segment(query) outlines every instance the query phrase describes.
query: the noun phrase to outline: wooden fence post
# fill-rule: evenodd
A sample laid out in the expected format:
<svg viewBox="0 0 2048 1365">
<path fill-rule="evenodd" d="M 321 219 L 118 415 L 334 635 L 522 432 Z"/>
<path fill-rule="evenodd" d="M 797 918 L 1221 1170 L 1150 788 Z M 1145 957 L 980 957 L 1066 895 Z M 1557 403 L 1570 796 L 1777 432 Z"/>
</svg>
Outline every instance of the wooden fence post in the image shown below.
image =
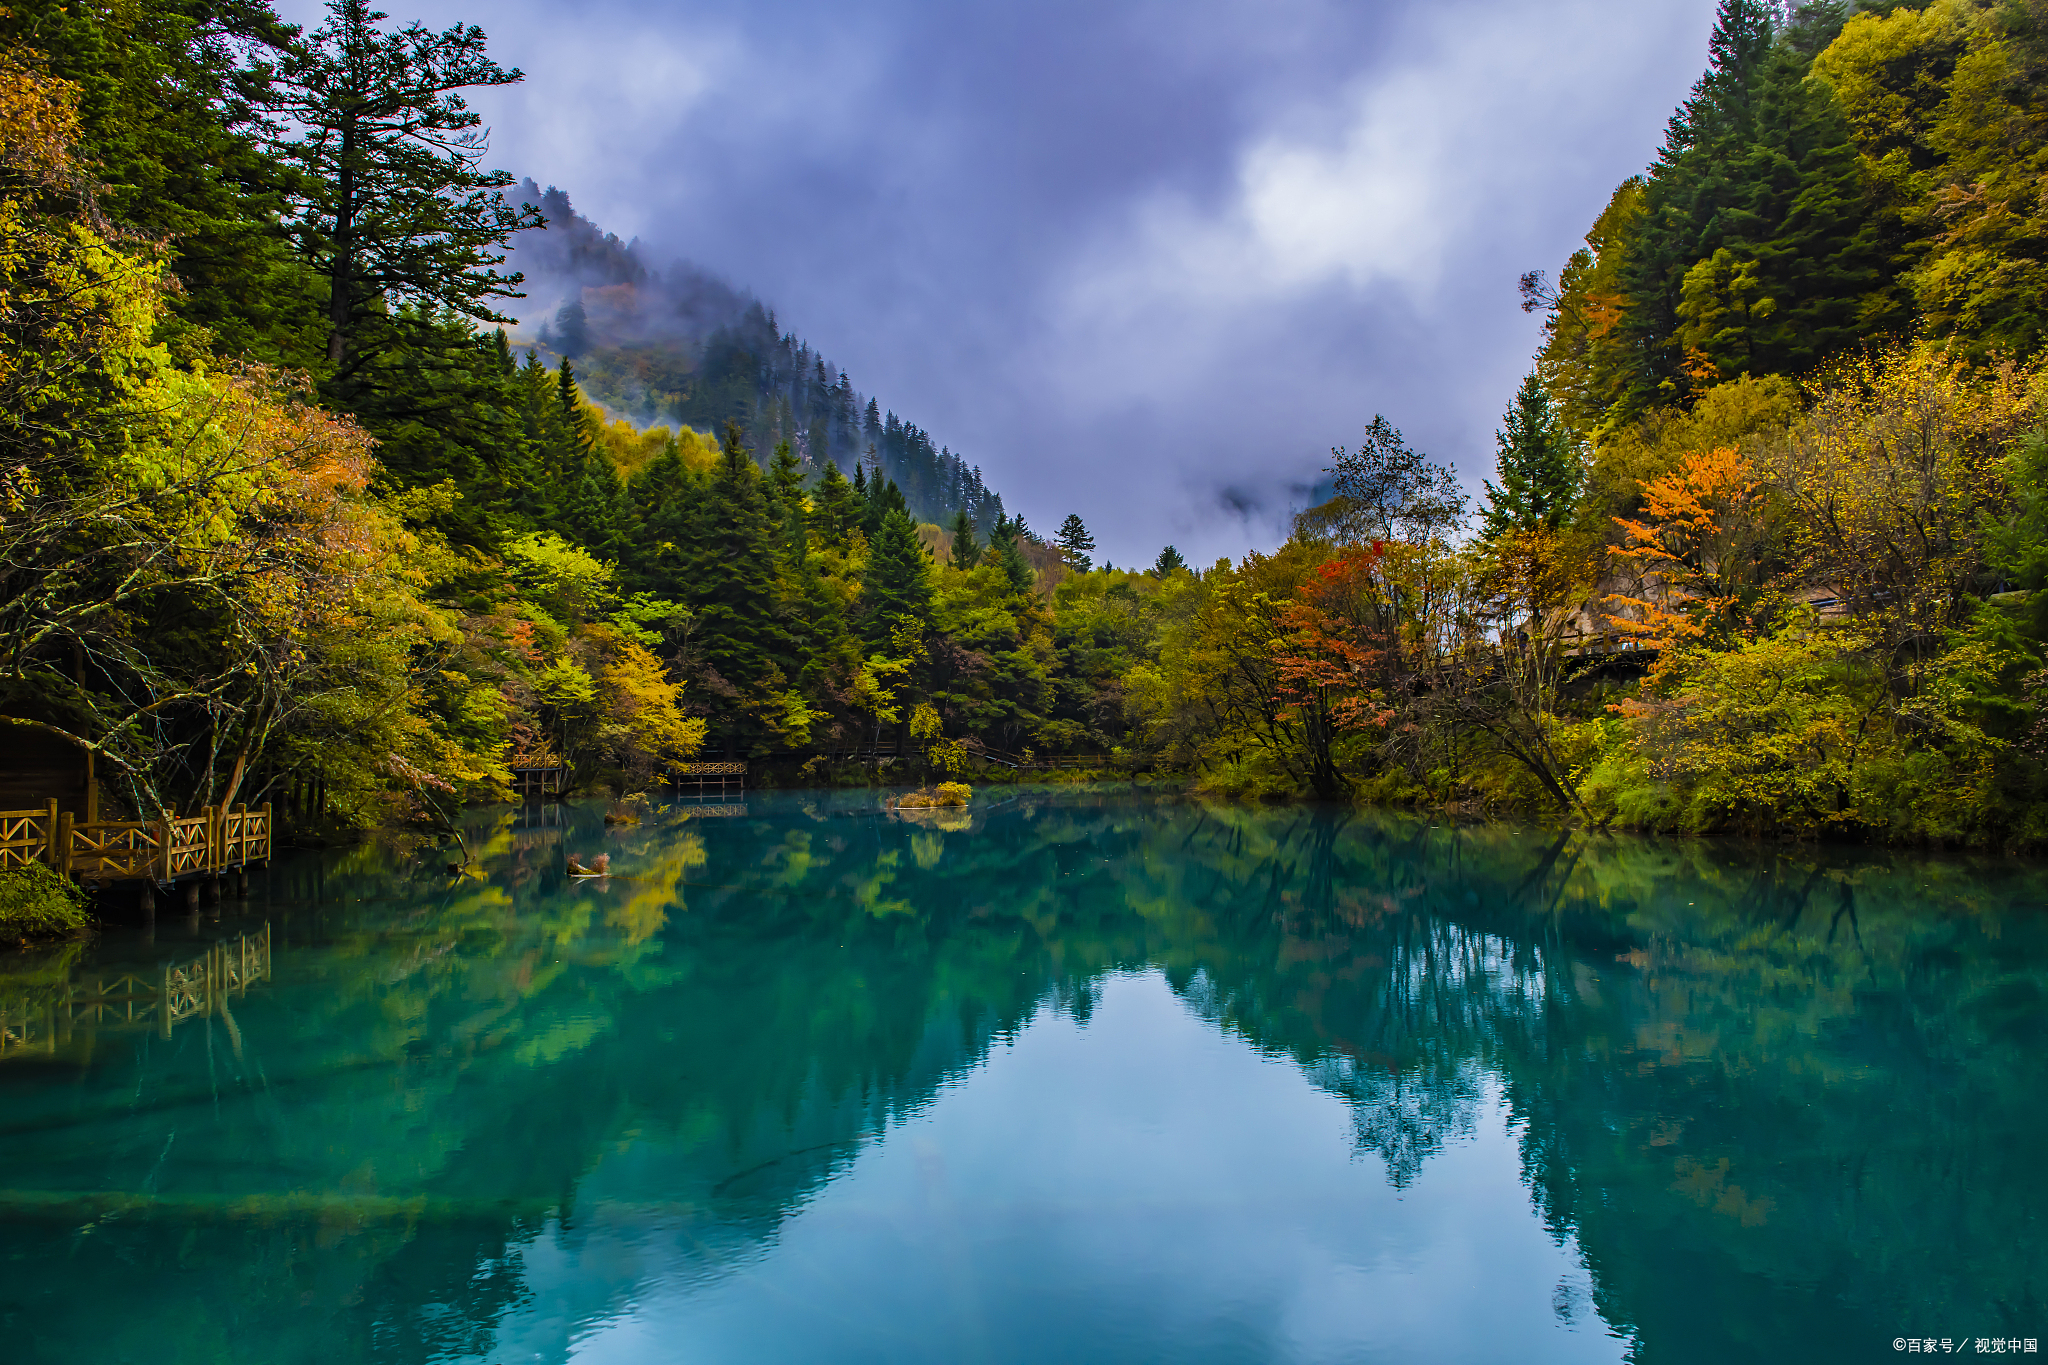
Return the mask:
<svg viewBox="0 0 2048 1365">
<path fill-rule="evenodd" d="M 60 812 L 56 827 L 52 832 L 51 853 L 51 863 L 60 876 L 69 876 L 71 871 L 71 850 L 73 819 L 71 812 Z"/>
<path fill-rule="evenodd" d="M 59 803 L 55 798 L 48 801 L 46 821 L 43 828 L 44 841 L 44 863 L 54 870 L 58 868 L 58 861 L 56 845 L 59 819 Z"/>
<path fill-rule="evenodd" d="M 272 803 L 267 801 L 262 806 L 263 816 L 263 861 L 267 862 L 271 855 L 273 832 L 273 816 Z"/>
</svg>

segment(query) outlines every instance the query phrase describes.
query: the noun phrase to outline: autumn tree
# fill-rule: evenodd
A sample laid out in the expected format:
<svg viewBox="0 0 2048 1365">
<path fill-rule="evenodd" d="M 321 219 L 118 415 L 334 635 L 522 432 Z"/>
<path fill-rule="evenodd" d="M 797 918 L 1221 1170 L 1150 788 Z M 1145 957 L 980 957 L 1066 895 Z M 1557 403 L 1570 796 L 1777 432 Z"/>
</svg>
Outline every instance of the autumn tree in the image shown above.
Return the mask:
<svg viewBox="0 0 2048 1365">
<path fill-rule="evenodd" d="M 1688 453 L 1678 470 L 1643 485 L 1645 508 L 1639 517 L 1614 519 L 1623 542 L 1609 550 L 1612 561 L 1630 580 L 1631 591 L 1610 596 L 1609 623 L 1615 630 L 1660 650 L 1733 639 L 1752 625 L 1752 615 L 1767 588 L 1770 541 L 1764 523 L 1764 487 L 1750 463 L 1731 447 Z"/>
</svg>

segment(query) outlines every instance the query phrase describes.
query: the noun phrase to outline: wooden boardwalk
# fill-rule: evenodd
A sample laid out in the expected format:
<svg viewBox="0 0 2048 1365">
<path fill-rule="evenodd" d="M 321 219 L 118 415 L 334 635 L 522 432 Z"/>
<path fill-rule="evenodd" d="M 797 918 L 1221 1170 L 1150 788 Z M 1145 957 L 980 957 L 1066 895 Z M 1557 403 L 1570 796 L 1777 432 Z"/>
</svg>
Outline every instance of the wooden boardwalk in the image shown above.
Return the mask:
<svg viewBox="0 0 2048 1365">
<path fill-rule="evenodd" d="M 163 821 L 81 822 L 52 801 L 42 810 L 0 811 L 0 869 L 40 862 L 89 886 L 140 879 L 168 887 L 186 879 L 210 880 L 226 874 L 244 874 L 249 866 L 266 864 L 272 858 L 274 822 L 270 803 L 257 809 L 204 807 L 197 815 Z"/>
<path fill-rule="evenodd" d="M 678 795 L 687 794 L 696 798 L 715 797 L 722 799 L 736 795 L 744 799 L 746 785 L 747 765 L 745 761 L 701 761 L 675 765 L 668 774 Z"/>
</svg>

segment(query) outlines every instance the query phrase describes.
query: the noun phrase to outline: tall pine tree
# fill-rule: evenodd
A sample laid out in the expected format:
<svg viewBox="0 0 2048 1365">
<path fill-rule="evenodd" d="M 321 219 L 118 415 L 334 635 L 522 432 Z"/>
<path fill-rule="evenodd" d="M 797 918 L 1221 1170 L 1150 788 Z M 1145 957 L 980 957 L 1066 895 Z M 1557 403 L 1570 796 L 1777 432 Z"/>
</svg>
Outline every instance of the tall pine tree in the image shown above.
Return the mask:
<svg viewBox="0 0 2048 1365">
<path fill-rule="evenodd" d="M 745 697 L 771 685 L 783 664 L 793 662 L 793 643 L 776 610 L 778 528 L 770 522 L 760 472 L 745 446 L 738 422 L 729 422 L 721 439 L 721 459 L 703 501 L 702 528 L 688 600 L 697 618 L 695 641 L 704 662 Z"/>
<path fill-rule="evenodd" d="M 867 567 L 862 576 L 862 638 L 870 649 L 887 649 L 892 633 L 904 619 L 929 625 L 933 598 L 929 555 L 906 511 L 894 508 L 885 515 L 870 546 Z"/>
<path fill-rule="evenodd" d="M 1492 542 L 1514 533 L 1556 528 L 1570 515 L 1583 483 L 1583 464 L 1575 441 L 1555 410 L 1537 373 L 1525 377 L 1497 435 L 1497 482 L 1484 483 L 1486 503 L 1481 512 L 1481 539 Z"/>
<path fill-rule="evenodd" d="M 1088 573 L 1092 566 L 1091 553 L 1096 547 L 1095 541 L 1089 534 L 1081 517 L 1077 513 L 1068 515 L 1062 524 L 1057 538 L 1062 554 L 1069 566 L 1079 573 Z"/>
<path fill-rule="evenodd" d="M 980 561 L 980 552 L 975 523 L 964 506 L 957 512 L 951 531 L 950 555 L 953 566 L 963 570 L 972 570 Z"/>
</svg>

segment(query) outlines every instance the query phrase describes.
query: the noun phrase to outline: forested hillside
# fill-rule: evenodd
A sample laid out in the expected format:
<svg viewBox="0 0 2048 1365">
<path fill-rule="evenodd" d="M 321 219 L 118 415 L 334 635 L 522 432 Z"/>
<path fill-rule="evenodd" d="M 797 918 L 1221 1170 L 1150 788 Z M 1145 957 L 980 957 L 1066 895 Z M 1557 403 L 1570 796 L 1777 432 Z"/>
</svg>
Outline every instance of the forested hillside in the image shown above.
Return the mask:
<svg viewBox="0 0 2048 1365">
<path fill-rule="evenodd" d="M 223 801 L 282 798 L 304 823 L 365 824 L 503 796 L 512 765 L 566 763 L 583 789 L 635 790 L 697 752 L 748 756 L 809 780 L 854 780 L 876 744 L 938 769 L 975 767 L 986 750 L 1088 753 L 1227 793 L 1388 800 L 1663 828 L 2034 845 L 2047 836 L 2048 438 L 2043 438 L 2048 58 L 2045 0 L 1780 8 L 1723 0 L 1705 73 L 1646 171 L 1622 184 L 1563 269 L 1522 281 L 1547 340 L 1501 423 L 1497 469 L 1478 500 L 1380 416 L 1330 463 L 1334 493 L 1276 550 L 1193 570 L 1168 546 L 1145 572 L 1099 568 L 1081 515 L 1047 542 L 1004 513 L 973 472 L 873 402 L 744 294 L 685 266 L 662 269 L 488 163 L 466 90 L 513 82 L 475 28 L 400 28 L 345 0 L 311 33 L 282 26 L 263 0 L 192 0 L 99 9 L 22 0 L 0 24 L 0 723 L 92 766 L 107 800 L 153 816 Z M 511 343 L 525 269 L 551 290 L 544 354 Z"/>
<path fill-rule="evenodd" d="M 512 238 L 510 260 L 525 277 L 526 300 L 516 311 L 533 322 L 517 334 L 550 361 L 567 358 L 578 367 L 584 392 L 608 410 L 645 427 L 665 425 L 715 432 L 734 420 L 755 437 L 760 451 L 788 439 L 807 473 L 815 476 L 829 460 L 845 472 L 864 464 L 901 489 L 914 519 L 937 524 L 962 508 L 982 527 L 1003 517 L 1002 500 L 984 485 L 979 468 L 935 445 L 928 434 L 856 391 L 849 376 L 794 336 L 778 330 L 773 310 L 685 261 L 660 268 L 650 265 L 638 243 L 623 243 L 574 211 L 567 192 L 527 180 L 508 197 L 538 206 L 546 230 L 529 229 Z"/>
<path fill-rule="evenodd" d="M 1187 637 L 1134 692 L 1146 734 L 1224 789 L 1339 791 L 1484 808 L 1546 808 L 1596 821 L 1681 829 L 2035 843 L 2046 833 L 2042 642 L 2048 628 L 2044 339 L 2048 276 L 2048 7 L 2035 0 L 1774 4 L 1723 0 L 1702 75 L 1646 171 L 1622 183 L 1561 272 L 1523 277 L 1524 306 L 1545 316 L 1547 341 L 1500 428 L 1497 473 L 1470 510 L 1454 482 L 1378 418 L 1358 450 L 1337 452 L 1337 498 L 1304 516 L 1288 546 L 1205 575 Z"/>
<path fill-rule="evenodd" d="M 361 824 L 503 795 L 513 765 L 567 764 L 582 785 L 634 790 L 701 748 L 803 761 L 867 744 L 1029 743 L 1086 732 L 1087 696 L 1054 697 L 1051 614 L 1041 589 L 1064 563 L 919 430 L 856 408 L 852 387 L 742 295 L 686 270 L 660 280 L 549 195 L 529 206 L 510 175 L 487 167 L 485 134 L 464 93 L 524 78 L 492 61 L 480 29 L 397 27 L 357 0 L 333 0 L 317 31 L 286 27 L 263 0 L 94 8 L 34 0 L 1 15 L 0 348 L 0 720 L 54 763 L 52 796 L 73 799 L 73 769 L 93 775 L 105 803 L 151 819 L 209 804 L 279 799 L 304 823 Z M 573 357 L 516 353 L 504 329 L 523 282 L 506 255 L 519 242 L 557 277 L 581 274 L 563 322 L 588 298 L 625 315 L 620 289 L 641 291 L 641 330 L 589 351 L 594 369 L 658 340 L 683 418 L 719 418 L 717 434 L 610 419 L 586 398 Z M 580 341 L 608 339 L 602 312 Z"/>
</svg>

